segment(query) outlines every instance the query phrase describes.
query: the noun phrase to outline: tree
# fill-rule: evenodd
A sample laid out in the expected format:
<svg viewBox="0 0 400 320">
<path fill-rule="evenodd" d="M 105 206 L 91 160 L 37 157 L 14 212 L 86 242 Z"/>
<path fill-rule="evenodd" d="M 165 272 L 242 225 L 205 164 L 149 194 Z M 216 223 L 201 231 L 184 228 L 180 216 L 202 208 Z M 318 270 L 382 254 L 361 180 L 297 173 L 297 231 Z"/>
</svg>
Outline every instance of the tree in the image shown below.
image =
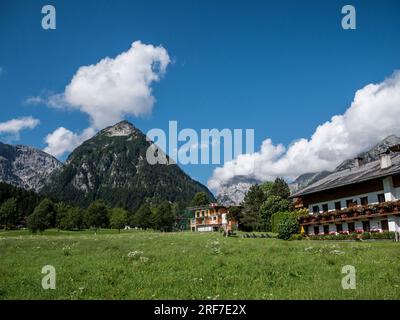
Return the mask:
<svg viewBox="0 0 400 320">
<path fill-rule="evenodd" d="M 282 198 L 283 199 L 288 199 L 290 195 L 290 190 L 288 185 L 283 179 L 278 177 L 279 178 L 276 178 L 272 186 L 270 193 L 272 195 L 278 196 Z"/>
<path fill-rule="evenodd" d="M 242 213 L 242 208 L 238 206 L 231 206 L 227 215 L 227 218 L 230 220 L 234 220 L 239 222 L 239 224 L 241 219 Z"/>
<path fill-rule="evenodd" d="M 284 199 L 279 196 L 273 195 L 272 195 L 267 198 L 267 200 L 261 205 L 260 210 L 261 214 L 265 223 L 266 223 L 267 229 L 270 230 L 270 220 L 273 214 L 277 212 L 291 211 L 293 207 L 292 201 L 288 200 L 289 199 Z"/>
<path fill-rule="evenodd" d="M 205 192 L 199 192 L 197 193 L 196 193 L 192 200 L 191 199 L 190 206 L 197 206 L 208 205 L 210 202 L 210 200 Z"/>
<path fill-rule="evenodd" d="M 116 208 L 112 209 L 110 217 L 110 224 L 111 228 L 118 229 L 119 232 L 127 223 L 128 219 L 127 211 L 125 209 L 121 208 Z"/>
<path fill-rule="evenodd" d="M 135 213 L 132 218 L 131 224 L 135 226 L 140 228 L 147 229 L 152 227 L 152 212 L 150 206 L 146 203 L 140 206 L 140 207 Z"/>
<path fill-rule="evenodd" d="M 18 218 L 17 201 L 15 198 L 9 198 L 1 205 L 0 210 L 0 223 L 4 225 L 4 229 L 7 230 L 7 228 L 13 225 L 17 222 Z"/>
<path fill-rule="evenodd" d="M 273 188 L 274 184 L 274 182 L 270 181 L 266 181 L 260 185 L 260 187 L 264 193 L 265 199 L 267 199 L 270 195 L 271 197 L 271 192 Z"/>
<path fill-rule="evenodd" d="M 259 230 L 263 227 L 263 222 L 262 217 L 260 213 L 260 208 L 264 200 L 264 193 L 259 185 L 253 185 L 246 194 L 244 200 L 242 213 L 241 224 L 242 228 L 248 231 Z"/>
<path fill-rule="evenodd" d="M 66 207 L 66 208 L 62 210 L 62 214 L 59 218 L 60 212 L 59 210 L 58 213 L 58 227 L 63 230 L 74 230 L 78 229 L 79 230 L 84 227 L 84 224 L 85 210 L 77 207 Z"/>
<path fill-rule="evenodd" d="M 54 203 L 49 199 L 46 198 L 40 202 L 40 203 L 35 209 L 32 214 L 28 218 L 27 223 L 28 227 L 31 231 L 35 233 L 38 231 L 43 231 L 51 227 L 54 227 L 56 223 L 56 216 L 57 212 Z"/>
<path fill-rule="evenodd" d="M 152 215 L 152 221 L 154 226 L 157 230 L 166 231 L 171 231 L 175 223 L 176 217 L 171 205 L 168 201 L 164 201 L 156 207 Z"/>
<path fill-rule="evenodd" d="M 108 225 L 109 220 L 108 217 L 108 209 L 106 205 L 101 201 L 97 201 L 93 202 L 88 208 L 86 212 L 85 219 L 87 226 L 92 227 L 96 229 L 101 228 L 106 228 Z"/>
</svg>

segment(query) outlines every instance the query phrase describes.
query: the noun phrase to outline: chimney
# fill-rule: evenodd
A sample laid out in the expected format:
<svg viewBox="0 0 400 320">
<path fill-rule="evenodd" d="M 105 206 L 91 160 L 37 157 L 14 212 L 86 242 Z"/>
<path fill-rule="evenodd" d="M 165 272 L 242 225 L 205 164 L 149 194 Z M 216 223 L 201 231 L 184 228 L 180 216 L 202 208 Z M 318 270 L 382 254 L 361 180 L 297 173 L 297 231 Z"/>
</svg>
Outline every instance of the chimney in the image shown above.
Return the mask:
<svg viewBox="0 0 400 320">
<path fill-rule="evenodd" d="M 380 154 L 380 165 L 381 169 L 385 169 L 391 166 L 392 165 L 391 156 L 390 158 L 390 154 L 387 150 L 386 152 Z"/>
<path fill-rule="evenodd" d="M 361 167 L 363 164 L 363 158 L 361 157 L 356 157 L 354 160 L 354 167 L 357 168 Z"/>
</svg>

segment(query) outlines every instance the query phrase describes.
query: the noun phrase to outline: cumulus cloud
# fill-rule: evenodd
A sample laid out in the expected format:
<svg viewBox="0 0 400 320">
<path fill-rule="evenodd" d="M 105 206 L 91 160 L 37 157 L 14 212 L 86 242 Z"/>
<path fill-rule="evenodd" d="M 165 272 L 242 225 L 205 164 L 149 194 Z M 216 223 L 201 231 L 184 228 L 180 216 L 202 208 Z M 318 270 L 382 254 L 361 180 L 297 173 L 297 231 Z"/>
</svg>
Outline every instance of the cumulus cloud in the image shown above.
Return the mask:
<svg viewBox="0 0 400 320">
<path fill-rule="evenodd" d="M 155 103 L 155 99 L 152 93 L 152 83 L 160 81 L 171 61 L 166 49 L 161 46 L 156 46 L 144 44 L 139 41 L 135 41 L 128 50 L 118 55 L 114 58 L 107 57 L 92 65 L 80 67 L 62 93 L 52 94 L 47 93 L 43 96 L 31 96 L 24 101 L 28 104 L 44 104 L 53 108 L 73 110 L 78 110 L 88 115 L 90 120 L 90 126 L 81 133 L 75 133 L 63 127 L 57 129 L 45 137 L 46 146 L 45 151 L 57 157 L 71 151 L 82 142 L 94 135 L 97 130 L 116 123 L 128 115 L 143 116 L 150 114 Z"/>
<path fill-rule="evenodd" d="M 269 138 L 263 141 L 260 151 L 250 154 L 244 154 L 214 170 L 213 176 L 208 180 L 208 186 L 216 191 L 220 186 L 236 176 L 244 175 L 264 181 L 280 176 L 292 179 L 303 173 L 332 169 L 346 159 L 353 157 L 371 147 L 389 135 L 393 134 L 400 135 L 399 121 L 400 117 L 400 71 L 396 71 L 392 76 L 377 84 L 369 84 L 356 92 L 351 106 L 341 115 L 335 115 L 328 121 L 318 126 L 310 139 L 303 138 L 295 141 L 287 147 L 280 144 L 275 146 Z"/>
<path fill-rule="evenodd" d="M 29 116 L 27 117 L 23 117 L 9 120 L 5 122 L 0 123 L 0 134 L 2 135 L 6 134 L 11 135 L 9 140 L 19 140 L 19 132 L 25 129 L 34 129 L 40 122 L 39 120 L 32 117 L 33 116 Z"/>
<path fill-rule="evenodd" d="M 28 103 L 45 103 L 52 107 L 75 109 L 86 113 L 89 117 L 93 128 L 100 129 L 122 120 L 126 115 L 143 116 L 151 113 L 155 100 L 152 94 L 152 84 L 159 81 L 171 61 L 165 48 L 161 46 L 146 45 L 137 40 L 131 45 L 130 49 L 113 58 L 107 57 L 95 64 L 80 67 L 62 93 L 51 95 L 45 98 L 39 97 L 31 97 L 27 99 Z"/>
<path fill-rule="evenodd" d="M 81 134 L 77 134 L 63 127 L 59 127 L 52 133 L 46 136 L 45 139 L 47 146 L 44 151 L 56 157 L 59 157 L 63 155 L 67 152 L 71 152 L 84 141 L 90 138 L 95 134 L 95 130 L 93 128 L 89 128 L 85 129 Z"/>
</svg>

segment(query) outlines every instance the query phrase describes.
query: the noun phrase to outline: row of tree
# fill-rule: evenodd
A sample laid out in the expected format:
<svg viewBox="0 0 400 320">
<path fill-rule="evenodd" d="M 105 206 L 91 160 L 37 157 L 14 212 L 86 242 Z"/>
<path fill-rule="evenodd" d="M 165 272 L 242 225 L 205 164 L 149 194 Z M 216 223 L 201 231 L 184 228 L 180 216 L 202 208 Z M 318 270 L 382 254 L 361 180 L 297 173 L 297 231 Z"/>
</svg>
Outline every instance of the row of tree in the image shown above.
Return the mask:
<svg viewBox="0 0 400 320">
<path fill-rule="evenodd" d="M 34 210 L 32 214 L 27 217 L 27 227 L 34 232 L 41 231 L 50 228 L 57 228 L 63 230 L 78 230 L 88 228 L 98 229 L 101 228 L 111 228 L 120 230 L 127 226 L 137 227 L 145 229 L 151 228 L 163 231 L 171 231 L 175 228 L 178 228 L 176 221 L 178 216 L 177 207 L 166 200 L 157 205 L 144 204 L 134 213 L 129 212 L 123 208 L 111 208 L 101 201 L 95 201 L 86 209 L 70 206 L 63 203 L 55 203 L 45 197 Z"/>
<path fill-rule="evenodd" d="M 234 207 L 230 208 L 230 218 L 238 219 L 240 229 L 244 231 L 271 231 L 271 218 L 275 213 L 293 211 L 293 203 L 291 199 L 289 199 L 290 194 L 290 190 L 286 182 L 282 178 L 278 178 L 274 181 L 252 186 L 246 194 L 243 202 L 242 207 Z"/>
</svg>

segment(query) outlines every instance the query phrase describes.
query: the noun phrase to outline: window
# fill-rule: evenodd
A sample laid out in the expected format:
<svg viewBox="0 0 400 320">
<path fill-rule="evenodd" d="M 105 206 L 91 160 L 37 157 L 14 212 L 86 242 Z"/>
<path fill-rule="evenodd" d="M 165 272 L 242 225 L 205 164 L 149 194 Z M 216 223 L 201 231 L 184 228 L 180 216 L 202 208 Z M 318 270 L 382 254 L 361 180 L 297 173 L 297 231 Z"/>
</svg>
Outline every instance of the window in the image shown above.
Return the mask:
<svg viewBox="0 0 400 320">
<path fill-rule="evenodd" d="M 362 206 L 367 205 L 368 205 L 368 196 L 364 197 L 361 197 L 360 199 L 361 205 L 364 205 Z"/>
<path fill-rule="evenodd" d="M 385 195 L 383 194 L 379 194 L 377 195 L 378 197 L 378 202 L 381 203 L 385 202 Z"/>
<path fill-rule="evenodd" d="M 309 226 L 304 226 L 303 229 L 304 227 L 304 231 L 307 236 L 309 233 Z"/>
<path fill-rule="evenodd" d="M 312 209 L 313 213 L 319 213 L 320 209 L 319 211 L 319 206 L 313 206 Z"/>
<path fill-rule="evenodd" d="M 334 206 L 335 204 L 335 210 L 341 210 L 341 201 L 337 201 L 339 202 L 335 202 Z"/>
<path fill-rule="evenodd" d="M 348 199 L 350 200 L 346 200 L 346 207 L 349 208 L 357 205 L 357 201 L 352 199 Z"/>
<path fill-rule="evenodd" d="M 364 232 L 369 232 L 370 230 L 370 222 L 368 221 L 362 221 L 363 227 Z"/>
<path fill-rule="evenodd" d="M 355 232 L 355 226 L 354 222 L 350 222 L 352 223 L 348 223 L 348 229 L 349 233 L 351 233 Z"/>
<path fill-rule="evenodd" d="M 388 221 L 389 220 L 382 220 L 381 223 L 381 227 L 383 231 L 387 231 L 389 230 Z"/>
<path fill-rule="evenodd" d="M 327 212 L 328 210 L 328 204 L 323 204 L 322 206 L 322 210 L 323 212 Z"/>
<path fill-rule="evenodd" d="M 339 233 L 343 231 L 343 229 L 342 224 L 336 224 L 336 231 Z"/>
<path fill-rule="evenodd" d="M 314 234 L 317 235 L 319 234 L 319 226 L 314 226 Z"/>
<path fill-rule="evenodd" d="M 324 225 L 323 228 L 324 234 L 329 234 L 329 225 Z"/>
</svg>

